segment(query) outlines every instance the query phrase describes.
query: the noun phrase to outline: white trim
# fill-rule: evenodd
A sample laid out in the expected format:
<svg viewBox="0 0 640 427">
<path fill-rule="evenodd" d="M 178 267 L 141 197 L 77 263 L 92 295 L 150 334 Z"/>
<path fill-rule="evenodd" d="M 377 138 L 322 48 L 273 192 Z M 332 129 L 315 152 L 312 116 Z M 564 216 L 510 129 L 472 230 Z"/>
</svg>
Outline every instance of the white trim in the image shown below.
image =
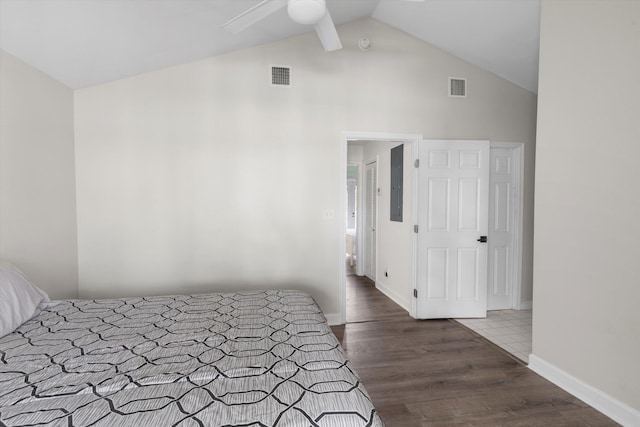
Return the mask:
<svg viewBox="0 0 640 427">
<path fill-rule="evenodd" d="M 410 311 L 411 305 L 410 300 L 386 286 L 382 281 L 376 281 L 375 287 L 402 308 L 408 312 Z"/>
<path fill-rule="evenodd" d="M 374 226 L 375 236 L 374 248 L 375 252 L 375 257 L 373 269 L 373 278 L 367 276 L 370 279 L 375 282 L 379 276 L 378 271 L 378 223 L 379 205 L 378 201 L 379 193 L 379 175 L 378 171 L 379 157 L 377 154 L 374 159 L 364 160 L 363 164 L 364 174 L 361 195 L 362 193 L 362 214 L 363 220 L 359 229 L 360 231 L 360 240 L 357 239 L 357 251 L 360 251 L 362 254 L 360 266 L 356 265 L 356 273 L 359 275 L 366 276 L 366 269 L 365 266 L 368 261 L 365 256 L 367 250 L 364 246 L 365 236 L 365 232 L 361 232 L 364 228 L 365 217 L 369 214 L 367 206 L 368 190 L 369 192 L 366 171 L 367 167 L 375 164 L 375 181 L 376 185 L 375 192 L 375 222 Z"/>
<path fill-rule="evenodd" d="M 529 363 L 528 367 L 535 372 L 591 406 L 624 426 L 640 426 L 640 411 L 637 410 L 573 376 L 532 353 L 529 357 Z"/>
<path fill-rule="evenodd" d="M 364 227 L 364 206 L 365 202 L 364 197 L 364 190 L 366 186 L 366 175 L 365 171 L 366 167 L 366 162 L 364 160 L 359 165 L 358 177 L 359 181 L 359 189 L 357 193 L 357 204 L 358 214 L 356 220 L 356 254 L 363 254 L 363 235 L 362 231 Z M 356 262 L 356 275 L 360 276 L 364 276 L 364 262 Z M 361 259 L 365 259 L 362 256 Z"/>
<path fill-rule="evenodd" d="M 416 144 L 423 139 L 422 134 L 389 133 L 375 132 L 343 131 L 341 134 L 341 146 L 340 175 L 339 188 L 337 192 L 339 196 L 339 210 L 341 216 L 346 210 L 346 187 L 345 185 L 347 173 L 347 153 L 349 141 L 387 141 L 412 142 Z M 346 324 L 346 264 L 344 258 L 346 251 L 346 238 L 339 238 L 339 250 L 337 256 L 339 264 L 339 272 L 340 276 L 338 279 L 341 284 L 340 301 L 340 307 L 341 311 L 338 317 L 339 321 L 334 324 Z M 342 236 L 346 235 L 346 221 L 336 221 L 336 225 L 339 229 Z M 410 298 L 413 299 L 413 289 L 416 287 L 415 276 L 411 285 L 411 293 Z M 414 261 L 412 266 L 412 270 L 416 269 L 414 256 Z M 416 223 L 417 215 L 412 220 Z M 361 226 L 358 230 L 358 235 L 362 235 L 360 234 Z M 415 314 L 415 310 L 411 313 Z"/>
<path fill-rule="evenodd" d="M 339 270 L 338 283 L 340 283 L 340 292 L 339 296 L 340 304 L 340 312 L 337 319 L 332 319 L 329 325 L 346 324 L 346 264 L 345 260 L 346 248 L 346 231 L 347 233 L 346 221 L 336 221 L 336 225 L 339 229 L 342 237 L 339 240 L 339 249 L 338 253 L 339 263 Z M 345 184 L 347 177 L 348 151 L 348 144 L 343 133 L 341 146 L 339 176 L 340 189 L 339 193 L 339 210 L 338 219 L 347 211 L 346 197 L 347 199 L 347 190 Z M 360 227 L 360 215 L 358 215 L 357 224 L 358 229 L 356 238 L 358 238 Z M 335 316 L 335 314 L 324 314 L 328 321 L 330 316 Z M 360 171 L 359 167 L 359 179 L 361 176 Z"/>
<path fill-rule="evenodd" d="M 418 280 L 417 266 L 418 254 L 418 234 L 414 232 L 412 236 L 412 260 L 411 269 L 412 267 L 411 283 L 410 308 L 409 313 L 411 317 L 416 318 L 417 312 L 417 298 L 414 297 L 414 293 L 417 288 Z M 414 144 L 413 156 L 414 166 L 412 171 L 413 187 L 413 205 L 412 220 L 414 226 L 418 225 L 419 211 L 418 196 L 419 198 L 418 183 L 419 183 L 418 168 L 415 167 L 415 163 L 419 158 L 420 140 Z"/>
<path fill-rule="evenodd" d="M 341 313 L 325 313 L 324 315 L 327 320 L 327 323 L 331 326 L 341 325 L 345 323 L 341 321 Z"/>
<path fill-rule="evenodd" d="M 374 132 L 344 131 L 342 134 L 342 139 L 345 143 L 349 141 L 380 141 L 385 142 L 389 141 L 406 142 L 412 142 L 422 138 L 421 134 L 392 133 Z"/>
</svg>

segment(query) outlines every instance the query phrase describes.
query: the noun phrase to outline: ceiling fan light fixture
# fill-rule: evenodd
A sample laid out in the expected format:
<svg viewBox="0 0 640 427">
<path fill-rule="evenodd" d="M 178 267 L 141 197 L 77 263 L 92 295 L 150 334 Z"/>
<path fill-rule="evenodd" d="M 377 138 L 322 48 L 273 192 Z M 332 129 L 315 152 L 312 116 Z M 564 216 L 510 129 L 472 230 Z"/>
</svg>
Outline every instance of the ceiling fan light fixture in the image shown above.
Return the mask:
<svg viewBox="0 0 640 427">
<path fill-rule="evenodd" d="M 325 0 L 288 0 L 287 5 L 287 9 L 289 16 L 294 22 L 305 25 L 313 25 L 320 21 L 326 13 L 326 4 Z"/>
</svg>

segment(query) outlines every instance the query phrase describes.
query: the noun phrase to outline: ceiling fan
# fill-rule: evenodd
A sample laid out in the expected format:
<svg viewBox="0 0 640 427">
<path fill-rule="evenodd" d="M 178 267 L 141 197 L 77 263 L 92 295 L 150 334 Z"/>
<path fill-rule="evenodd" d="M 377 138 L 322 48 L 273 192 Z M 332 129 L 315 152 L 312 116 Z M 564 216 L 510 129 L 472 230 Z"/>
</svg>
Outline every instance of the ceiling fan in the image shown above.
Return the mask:
<svg viewBox="0 0 640 427">
<path fill-rule="evenodd" d="M 341 49 L 342 45 L 331 16 L 326 5 L 326 0 L 264 0 L 222 25 L 222 28 L 234 34 L 236 34 L 249 27 L 286 6 L 288 14 L 291 20 L 297 23 L 305 25 L 313 25 L 316 32 L 325 50 L 330 51 Z M 421 2 L 425 0 L 406 0 L 405 1 Z"/>
</svg>

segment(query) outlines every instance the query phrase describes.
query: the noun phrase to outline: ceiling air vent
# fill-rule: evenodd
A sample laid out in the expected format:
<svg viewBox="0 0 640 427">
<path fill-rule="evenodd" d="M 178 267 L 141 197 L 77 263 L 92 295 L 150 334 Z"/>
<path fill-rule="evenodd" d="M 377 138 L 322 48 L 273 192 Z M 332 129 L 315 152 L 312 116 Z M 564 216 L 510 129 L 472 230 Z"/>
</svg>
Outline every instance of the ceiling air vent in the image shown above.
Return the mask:
<svg viewBox="0 0 640 427">
<path fill-rule="evenodd" d="M 461 78 L 449 77 L 449 97 L 466 98 L 467 94 L 467 86 L 465 78 Z"/>
<path fill-rule="evenodd" d="M 291 86 L 291 68 L 287 66 L 271 66 L 271 86 L 283 86 L 287 87 Z"/>
</svg>

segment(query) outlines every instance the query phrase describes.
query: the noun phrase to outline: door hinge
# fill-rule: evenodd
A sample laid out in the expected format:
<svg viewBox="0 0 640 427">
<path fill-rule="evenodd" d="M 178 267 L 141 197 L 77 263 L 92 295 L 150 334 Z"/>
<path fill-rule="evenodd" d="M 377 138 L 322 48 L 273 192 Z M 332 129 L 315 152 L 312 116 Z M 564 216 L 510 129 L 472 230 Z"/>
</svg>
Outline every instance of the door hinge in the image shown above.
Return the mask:
<svg viewBox="0 0 640 427">
<path fill-rule="evenodd" d="M 414 233 L 418 233 L 419 231 L 419 227 L 418 225 L 414 225 Z"/>
<path fill-rule="evenodd" d="M 420 160 L 418 159 L 417 158 L 414 162 L 414 166 L 415 168 L 419 168 L 420 164 Z"/>
<path fill-rule="evenodd" d="M 418 298 L 418 293 L 417 289 L 414 289 L 413 292 L 414 298 Z"/>
</svg>

